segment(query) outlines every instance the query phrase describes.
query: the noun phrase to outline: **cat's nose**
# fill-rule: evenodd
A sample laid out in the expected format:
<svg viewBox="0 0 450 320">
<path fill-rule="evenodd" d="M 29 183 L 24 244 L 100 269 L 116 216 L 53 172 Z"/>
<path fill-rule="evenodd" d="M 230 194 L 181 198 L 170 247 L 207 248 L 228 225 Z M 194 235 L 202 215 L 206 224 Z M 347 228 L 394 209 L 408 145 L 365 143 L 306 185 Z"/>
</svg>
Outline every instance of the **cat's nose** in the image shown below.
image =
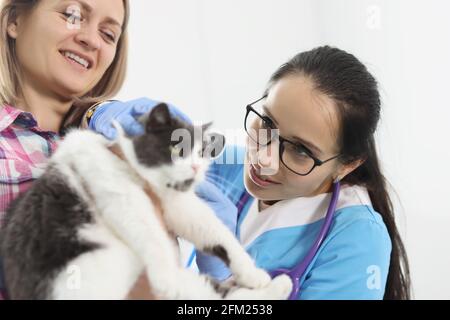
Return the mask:
<svg viewBox="0 0 450 320">
<path fill-rule="evenodd" d="M 192 164 L 191 166 L 194 171 L 195 174 L 199 171 L 200 167 L 200 165 L 196 164 Z"/>
</svg>

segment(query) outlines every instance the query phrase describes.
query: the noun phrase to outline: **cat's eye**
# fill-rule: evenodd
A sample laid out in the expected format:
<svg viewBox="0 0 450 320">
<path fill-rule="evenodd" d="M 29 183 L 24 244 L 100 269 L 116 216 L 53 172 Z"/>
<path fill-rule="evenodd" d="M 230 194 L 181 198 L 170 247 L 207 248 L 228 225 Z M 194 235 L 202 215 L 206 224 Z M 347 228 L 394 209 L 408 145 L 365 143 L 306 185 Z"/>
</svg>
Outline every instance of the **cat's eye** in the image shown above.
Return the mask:
<svg viewBox="0 0 450 320">
<path fill-rule="evenodd" d="M 170 152 L 172 157 L 182 158 L 186 156 L 187 155 L 183 148 L 176 145 L 177 146 L 170 146 Z"/>
<path fill-rule="evenodd" d="M 181 151 L 181 150 L 182 149 L 177 146 L 170 146 L 169 149 L 172 157 L 178 157 L 182 156 L 180 155 Z"/>
</svg>

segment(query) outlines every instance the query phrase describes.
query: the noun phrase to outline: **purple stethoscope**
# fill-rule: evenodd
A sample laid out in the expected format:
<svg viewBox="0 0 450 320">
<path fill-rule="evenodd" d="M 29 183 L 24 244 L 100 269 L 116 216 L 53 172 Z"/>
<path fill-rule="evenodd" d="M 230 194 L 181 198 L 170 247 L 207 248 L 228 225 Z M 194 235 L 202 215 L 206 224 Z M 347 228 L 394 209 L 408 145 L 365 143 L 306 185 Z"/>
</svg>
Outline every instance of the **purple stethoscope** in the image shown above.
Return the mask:
<svg viewBox="0 0 450 320">
<path fill-rule="evenodd" d="M 281 274 L 285 274 L 289 276 L 293 283 L 293 288 L 288 300 L 296 300 L 298 296 L 300 289 L 300 280 L 305 272 L 307 268 L 311 263 L 315 256 L 318 250 L 326 237 L 330 229 L 332 221 L 336 208 L 339 195 L 340 187 L 340 183 L 338 180 L 333 183 L 333 191 L 332 196 L 327 212 L 325 220 L 315 241 L 304 259 L 299 263 L 292 269 L 286 269 L 282 268 L 274 270 L 269 272 L 272 278 L 276 276 Z"/>
<path fill-rule="evenodd" d="M 304 274 L 307 268 L 311 263 L 320 247 L 325 239 L 330 229 L 334 214 L 336 210 L 340 189 L 340 181 L 336 180 L 333 184 L 333 189 L 332 196 L 325 218 L 324 222 L 315 241 L 304 259 L 292 269 L 288 269 L 280 268 L 269 272 L 272 278 L 281 274 L 286 274 L 291 278 L 293 285 L 292 291 L 288 299 L 291 300 L 296 300 L 300 289 L 300 280 Z M 195 249 L 194 249 L 189 259 L 186 267 L 190 266 L 195 256 Z"/>
</svg>

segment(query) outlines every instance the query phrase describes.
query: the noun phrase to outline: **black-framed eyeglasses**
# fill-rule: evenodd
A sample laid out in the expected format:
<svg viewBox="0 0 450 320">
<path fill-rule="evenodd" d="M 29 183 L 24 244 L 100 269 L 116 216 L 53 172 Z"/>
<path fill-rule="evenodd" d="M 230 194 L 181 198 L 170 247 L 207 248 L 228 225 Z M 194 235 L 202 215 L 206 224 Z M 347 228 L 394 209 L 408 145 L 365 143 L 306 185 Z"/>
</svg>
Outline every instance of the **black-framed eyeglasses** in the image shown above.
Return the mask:
<svg viewBox="0 0 450 320">
<path fill-rule="evenodd" d="M 276 125 L 270 117 L 262 114 L 256 110 L 253 106 L 254 105 L 267 97 L 266 95 L 261 98 L 251 103 L 246 106 L 246 114 L 244 122 L 244 128 L 250 138 L 259 146 L 269 146 L 276 138 L 279 142 L 279 158 L 285 167 L 294 173 L 302 176 L 306 176 L 313 171 L 315 167 L 320 166 L 340 156 L 339 154 L 323 161 L 314 156 L 312 152 L 305 146 L 303 144 L 291 141 L 279 135 Z"/>
</svg>

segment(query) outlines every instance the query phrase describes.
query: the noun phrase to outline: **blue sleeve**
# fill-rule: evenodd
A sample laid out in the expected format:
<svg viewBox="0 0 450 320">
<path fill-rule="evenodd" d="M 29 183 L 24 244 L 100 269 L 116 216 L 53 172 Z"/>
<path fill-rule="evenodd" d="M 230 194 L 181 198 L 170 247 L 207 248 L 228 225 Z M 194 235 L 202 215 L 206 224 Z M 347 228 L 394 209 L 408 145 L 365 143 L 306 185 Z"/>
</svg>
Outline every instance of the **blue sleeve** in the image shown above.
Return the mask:
<svg viewBox="0 0 450 320">
<path fill-rule="evenodd" d="M 206 174 L 206 179 L 217 187 L 224 195 L 230 199 L 232 203 L 236 205 L 244 189 L 242 173 L 242 168 L 244 152 L 244 148 L 232 145 L 227 146 L 219 157 L 213 161 Z M 205 258 L 206 255 L 197 250 L 196 255 L 196 260 L 199 271 L 205 273 L 220 281 L 227 279 L 231 274 L 229 269 L 218 257 L 211 257 Z"/>
<path fill-rule="evenodd" d="M 361 219 L 353 222 L 334 235 L 331 235 L 308 273 L 300 290 L 299 299 L 306 300 L 347 299 L 351 300 L 355 299 L 368 300 L 383 298 L 389 268 L 391 245 L 389 235 L 384 225 L 368 219 Z"/>
<path fill-rule="evenodd" d="M 233 203 L 237 204 L 241 195 L 244 192 L 245 188 L 243 180 L 243 166 L 245 154 L 245 147 L 234 145 L 227 145 L 221 155 L 213 161 L 206 174 L 206 179 L 216 185 Z"/>
</svg>

